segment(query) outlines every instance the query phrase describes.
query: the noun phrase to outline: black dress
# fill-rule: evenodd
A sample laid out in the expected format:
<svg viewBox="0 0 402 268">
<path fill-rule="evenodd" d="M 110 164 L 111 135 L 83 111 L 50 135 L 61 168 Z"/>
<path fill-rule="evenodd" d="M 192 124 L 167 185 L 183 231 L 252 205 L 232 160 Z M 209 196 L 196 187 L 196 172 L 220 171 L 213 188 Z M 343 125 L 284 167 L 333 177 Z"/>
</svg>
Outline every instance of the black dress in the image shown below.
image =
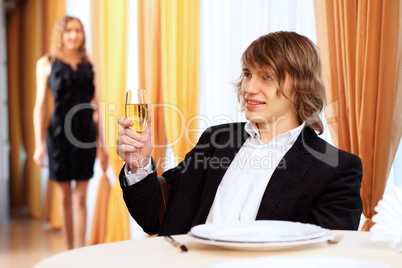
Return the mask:
<svg viewBox="0 0 402 268">
<path fill-rule="evenodd" d="M 73 70 L 70 65 L 57 59 L 52 64 L 49 80 L 49 85 L 54 98 L 54 109 L 51 117 L 47 134 L 46 143 L 49 160 L 49 176 L 51 180 L 61 181 L 82 180 L 89 180 L 93 175 L 93 169 L 96 156 L 96 128 L 93 119 L 93 110 L 90 103 L 94 95 L 94 75 L 91 62 L 84 62 L 77 65 L 77 71 Z"/>
</svg>

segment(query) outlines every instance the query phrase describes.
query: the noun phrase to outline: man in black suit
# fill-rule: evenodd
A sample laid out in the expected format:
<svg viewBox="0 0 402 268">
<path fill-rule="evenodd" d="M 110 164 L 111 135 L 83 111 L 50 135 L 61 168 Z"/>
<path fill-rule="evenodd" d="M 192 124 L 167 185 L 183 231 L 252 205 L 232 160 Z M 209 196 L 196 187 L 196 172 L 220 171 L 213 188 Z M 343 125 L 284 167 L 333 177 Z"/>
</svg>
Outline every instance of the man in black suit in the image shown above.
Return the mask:
<svg viewBox="0 0 402 268">
<path fill-rule="evenodd" d="M 321 75 L 321 66 L 317 49 L 309 39 L 293 32 L 277 32 L 262 36 L 253 42 L 242 55 L 243 72 L 236 86 L 239 101 L 244 109 L 248 122 L 227 124 L 211 127 L 204 132 L 196 145 L 178 166 L 161 174 L 172 187 L 163 222 L 159 223 L 158 213 L 161 195 L 161 190 L 155 169 L 155 164 L 150 156 L 151 150 L 151 131 L 148 126 L 142 137 L 130 128 L 134 122 L 120 117 L 118 121 L 122 127 L 117 142 L 117 152 L 126 163 L 119 176 L 125 202 L 132 216 L 147 233 L 161 235 L 186 233 L 195 225 L 206 223 L 222 223 L 241 220 L 283 220 L 314 224 L 331 229 L 357 229 L 362 211 L 360 192 L 362 173 L 362 165 L 359 157 L 333 147 L 318 137 L 315 131 L 322 133 L 323 126 L 319 116 L 325 102 L 325 90 Z M 141 146 L 142 164 L 154 171 L 147 175 L 129 174 L 138 167 L 135 156 Z"/>
</svg>

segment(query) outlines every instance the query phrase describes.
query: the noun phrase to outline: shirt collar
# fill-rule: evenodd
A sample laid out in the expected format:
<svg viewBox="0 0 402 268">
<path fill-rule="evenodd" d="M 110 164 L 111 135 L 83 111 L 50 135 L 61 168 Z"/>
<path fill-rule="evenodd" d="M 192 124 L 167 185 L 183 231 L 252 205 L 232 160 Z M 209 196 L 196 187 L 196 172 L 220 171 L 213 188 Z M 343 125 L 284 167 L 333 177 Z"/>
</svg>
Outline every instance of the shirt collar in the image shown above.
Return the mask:
<svg viewBox="0 0 402 268">
<path fill-rule="evenodd" d="M 252 137 L 256 136 L 260 137 L 260 135 L 258 129 L 255 124 L 254 124 L 249 121 L 245 124 L 245 131 Z"/>
<path fill-rule="evenodd" d="M 305 125 L 305 121 L 299 126 L 297 127 L 277 136 L 270 141 L 269 145 L 282 147 L 285 146 L 292 146 L 301 132 Z M 251 138 L 256 138 L 260 141 L 258 143 L 262 144 L 257 126 L 249 121 L 245 124 L 245 131 L 249 134 Z"/>
</svg>

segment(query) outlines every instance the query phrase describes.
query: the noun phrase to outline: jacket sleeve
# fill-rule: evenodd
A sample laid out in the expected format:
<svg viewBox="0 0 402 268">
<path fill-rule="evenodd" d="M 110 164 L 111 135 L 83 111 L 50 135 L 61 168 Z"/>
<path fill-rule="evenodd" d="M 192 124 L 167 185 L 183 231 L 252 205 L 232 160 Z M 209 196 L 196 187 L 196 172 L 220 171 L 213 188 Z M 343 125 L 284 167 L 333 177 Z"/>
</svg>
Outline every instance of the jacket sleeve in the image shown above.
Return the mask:
<svg viewBox="0 0 402 268">
<path fill-rule="evenodd" d="M 123 193 L 123 197 L 130 214 L 134 219 L 143 229 L 147 234 L 154 234 L 158 233 L 159 227 L 159 209 L 161 194 L 161 190 L 159 182 L 158 182 L 156 170 L 140 181 L 130 186 L 127 187 L 124 165 L 120 172 L 119 179 Z M 152 164 L 155 168 L 155 163 L 152 158 Z"/>
<path fill-rule="evenodd" d="M 140 181 L 130 186 L 127 185 L 123 166 L 119 176 L 120 185 L 123 192 L 123 197 L 130 214 L 134 219 L 143 229 L 147 234 L 158 234 L 160 229 L 159 214 L 159 209 L 161 197 L 161 187 L 158 180 L 156 170 Z M 200 138 L 196 146 L 188 153 L 183 161 L 174 168 L 167 171 L 162 175 L 173 188 L 172 192 L 174 193 L 174 188 L 180 179 L 181 175 L 188 170 L 189 166 L 194 167 L 195 154 L 202 154 L 203 155 L 211 149 L 210 140 L 211 129 L 207 129 Z M 156 165 L 154 160 L 152 158 L 152 165 L 154 169 Z M 200 170 L 197 172 L 205 172 L 205 170 Z"/>
<path fill-rule="evenodd" d="M 347 230 L 356 230 L 358 229 L 363 207 L 360 192 L 363 169 L 360 158 L 350 153 L 343 152 L 340 156 L 341 161 L 336 173 L 332 177 L 330 174 L 326 174 L 326 178 L 331 178 L 324 190 L 313 202 L 307 221 L 330 229 Z"/>
</svg>

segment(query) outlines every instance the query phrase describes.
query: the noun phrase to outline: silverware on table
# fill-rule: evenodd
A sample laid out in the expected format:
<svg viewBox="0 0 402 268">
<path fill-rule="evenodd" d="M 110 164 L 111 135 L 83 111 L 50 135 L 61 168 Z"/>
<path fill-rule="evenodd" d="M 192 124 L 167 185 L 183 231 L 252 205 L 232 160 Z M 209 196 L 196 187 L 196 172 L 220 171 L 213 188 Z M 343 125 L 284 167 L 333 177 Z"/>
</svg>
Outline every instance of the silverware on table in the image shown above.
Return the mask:
<svg viewBox="0 0 402 268">
<path fill-rule="evenodd" d="M 168 235 L 163 237 L 166 239 L 164 240 L 166 240 L 172 245 L 177 248 L 182 252 L 187 252 L 188 250 L 186 246 L 178 242 L 170 236 Z"/>
<path fill-rule="evenodd" d="M 340 242 L 344 237 L 344 235 L 342 234 L 337 234 L 331 239 L 327 240 L 328 244 L 336 244 Z"/>
</svg>

